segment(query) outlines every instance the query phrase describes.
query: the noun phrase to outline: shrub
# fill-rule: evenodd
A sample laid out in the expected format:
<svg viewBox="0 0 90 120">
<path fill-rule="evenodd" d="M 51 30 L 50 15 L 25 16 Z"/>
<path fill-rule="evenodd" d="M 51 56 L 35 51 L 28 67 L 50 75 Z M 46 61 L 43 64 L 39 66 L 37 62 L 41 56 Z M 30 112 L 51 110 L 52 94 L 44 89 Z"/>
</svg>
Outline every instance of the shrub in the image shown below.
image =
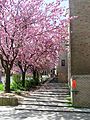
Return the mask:
<svg viewBox="0 0 90 120">
<path fill-rule="evenodd" d="M 11 90 L 17 91 L 18 90 L 24 90 L 23 86 L 22 85 L 21 75 L 19 74 L 14 74 L 12 77 L 12 78 Z"/>
<path fill-rule="evenodd" d="M 0 91 L 4 91 L 4 86 L 1 82 L 0 85 Z"/>
<path fill-rule="evenodd" d="M 35 85 L 39 85 L 39 79 L 37 78 L 33 81 L 35 81 Z"/>
<path fill-rule="evenodd" d="M 25 90 L 31 90 L 29 89 L 35 86 L 35 82 L 32 78 L 31 80 L 26 80 L 25 83 Z"/>
<path fill-rule="evenodd" d="M 14 74 L 12 77 L 12 78 L 11 90 L 17 91 L 20 90 L 30 90 L 30 88 L 35 86 L 36 85 L 36 81 L 32 79 L 34 78 L 30 77 L 32 76 L 26 75 L 25 84 L 25 89 L 22 85 L 21 75 L 19 74 Z"/>
</svg>

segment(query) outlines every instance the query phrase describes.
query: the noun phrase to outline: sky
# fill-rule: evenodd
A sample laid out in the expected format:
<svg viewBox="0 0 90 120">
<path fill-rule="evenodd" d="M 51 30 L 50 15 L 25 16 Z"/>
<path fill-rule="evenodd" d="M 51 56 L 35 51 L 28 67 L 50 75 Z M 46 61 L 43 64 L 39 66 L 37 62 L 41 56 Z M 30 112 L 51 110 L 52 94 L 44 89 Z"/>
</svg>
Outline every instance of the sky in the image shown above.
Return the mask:
<svg viewBox="0 0 90 120">
<path fill-rule="evenodd" d="M 69 6 L 68 0 L 64 0 L 61 5 L 67 7 Z M 56 0 L 45 0 L 47 4 L 48 3 L 55 1 Z"/>
</svg>

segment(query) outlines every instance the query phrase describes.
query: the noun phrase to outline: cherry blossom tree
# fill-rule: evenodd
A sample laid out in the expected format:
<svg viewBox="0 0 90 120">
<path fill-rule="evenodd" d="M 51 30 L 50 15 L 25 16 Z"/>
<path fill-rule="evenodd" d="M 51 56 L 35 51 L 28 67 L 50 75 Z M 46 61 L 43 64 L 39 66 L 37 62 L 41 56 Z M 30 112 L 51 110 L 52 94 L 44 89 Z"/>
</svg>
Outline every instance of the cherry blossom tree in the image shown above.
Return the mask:
<svg viewBox="0 0 90 120">
<path fill-rule="evenodd" d="M 19 26 L 20 22 L 19 24 L 18 19 L 20 19 L 20 16 L 18 14 L 18 7 L 17 9 L 16 5 L 13 0 L 7 0 L 9 1 L 3 0 L 1 1 L 0 2 L 0 56 L 2 67 L 4 68 L 6 76 L 5 86 L 5 90 L 6 92 L 10 92 L 10 73 L 13 66 L 15 60 L 17 56 L 19 49 L 19 48 L 21 45 L 22 40 L 20 39 L 22 39 L 20 35 Z"/>
<path fill-rule="evenodd" d="M 63 40 L 66 40 L 63 38 L 67 37 L 68 34 L 67 29 L 68 22 L 67 19 L 62 19 L 62 18 L 65 13 L 65 8 L 64 10 L 61 6 L 60 8 L 60 1 L 53 2 L 49 4 L 42 2 L 43 0 L 38 2 L 36 1 L 35 0 L 33 4 L 33 0 L 32 1 L 32 2 L 27 1 L 26 4 L 24 2 L 24 7 L 22 2 L 22 6 L 23 10 L 22 14 L 26 14 L 25 15 L 22 25 L 23 23 L 24 31 L 22 32 L 23 44 L 19 52 L 18 56 L 16 60 L 18 62 L 15 62 L 19 67 L 21 71 L 22 75 L 23 86 L 25 86 L 25 76 L 26 72 L 29 68 L 33 66 L 33 70 L 34 78 L 35 76 L 37 65 L 37 63 L 39 68 L 39 62 L 41 66 L 41 63 L 42 64 L 46 64 L 41 61 L 43 60 L 40 60 L 41 56 L 47 56 L 53 56 L 54 60 L 53 62 L 54 62 L 56 58 L 56 62 L 57 60 L 59 51 L 62 49 L 62 45 L 59 43 Z M 32 12 L 30 11 L 30 7 L 32 8 Z M 51 57 L 51 60 L 48 61 L 52 61 L 52 58 L 53 57 Z M 44 62 L 46 60 L 45 58 Z M 43 65 L 42 66 L 46 66 L 44 65 Z M 27 6 L 29 7 L 26 7 Z"/>
<path fill-rule="evenodd" d="M 52 64 L 58 56 L 60 54 L 58 54 L 62 48 L 60 42 L 65 39 L 68 35 L 68 31 L 67 29 L 68 25 L 68 21 L 67 18 L 63 18 L 63 17 L 66 13 L 65 12 L 65 8 L 61 7 L 61 1 L 63 0 L 57 0 L 48 4 L 43 0 L 16 0 L 1 0 L 0 3 L 0 56 L 2 67 L 4 68 L 6 76 L 5 89 L 6 92 L 10 92 L 10 73 L 14 64 L 14 63 L 18 65 L 22 73 L 23 87 L 25 83 L 25 75 L 28 68 L 32 66 L 35 68 L 40 65 L 42 64 L 42 65 L 44 69 L 46 59 L 45 58 L 46 56 L 49 60 Z"/>
</svg>

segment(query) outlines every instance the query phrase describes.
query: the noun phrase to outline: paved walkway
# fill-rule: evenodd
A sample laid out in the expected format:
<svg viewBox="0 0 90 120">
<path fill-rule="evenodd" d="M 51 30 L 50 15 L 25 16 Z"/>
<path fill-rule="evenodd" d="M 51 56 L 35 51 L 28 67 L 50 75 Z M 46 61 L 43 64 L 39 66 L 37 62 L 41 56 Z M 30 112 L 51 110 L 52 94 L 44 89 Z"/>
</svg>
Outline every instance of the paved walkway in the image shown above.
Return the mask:
<svg viewBox="0 0 90 120">
<path fill-rule="evenodd" d="M 25 97 L 24 100 L 19 103 L 21 104 L 16 107 L 0 107 L 0 120 L 90 120 L 90 109 L 76 109 L 72 107 L 70 101 L 66 100 L 69 98 L 69 90 L 67 86 L 67 84 L 62 83 L 58 83 L 56 82 L 58 81 L 54 80 L 50 82 L 45 84 L 39 89 L 34 92 L 30 93 L 30 96 Z"/>
</svg>

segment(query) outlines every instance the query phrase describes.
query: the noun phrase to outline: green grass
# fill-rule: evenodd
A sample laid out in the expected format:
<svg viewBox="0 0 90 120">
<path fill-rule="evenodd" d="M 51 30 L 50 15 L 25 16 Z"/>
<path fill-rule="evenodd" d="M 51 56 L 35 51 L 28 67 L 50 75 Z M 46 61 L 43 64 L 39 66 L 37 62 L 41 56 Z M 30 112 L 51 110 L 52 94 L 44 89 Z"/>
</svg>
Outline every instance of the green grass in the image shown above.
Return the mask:
<svg viewBox="0 0 90 120">
<path fill-rule="evenodd" d="M 1 82 L 0 85 L 0 91 L 4 91 L 4 86 Z"/>
<path fill-rule="evenodd" d="M 71 101 L 71 97 L 69 96 L 70 97 L 66 97 L 66 100 Z"/>
</svg>

